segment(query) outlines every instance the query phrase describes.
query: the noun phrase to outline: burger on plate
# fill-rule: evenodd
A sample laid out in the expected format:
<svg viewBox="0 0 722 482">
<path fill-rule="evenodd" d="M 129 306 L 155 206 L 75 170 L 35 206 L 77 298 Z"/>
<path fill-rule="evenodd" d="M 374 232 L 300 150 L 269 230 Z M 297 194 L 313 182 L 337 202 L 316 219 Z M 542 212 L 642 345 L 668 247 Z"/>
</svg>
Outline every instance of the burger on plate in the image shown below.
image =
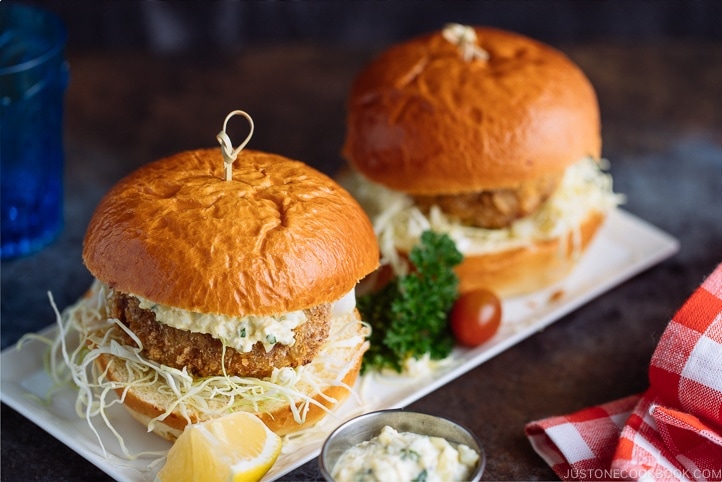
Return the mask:
<svg viewBox="0 0 722 482">
<path fill-rule="evenodd" d="M 83 248 L 83 261 L 96 280 L 88 295 L 66 315 L 80 332 L 85 353 L 76 366 L 76 378 L 99 394 L 92 401 L 102 408 L 114 403 L 109 394 L 114 390 L 130 413 L 150 429 L 173 441 L 186 425 L 242 409 L 257 414 L 274 432 L 283 435 L 313 424 L 346 398 L 358 374 L 363 353 L 367 349 L 366 330 L 355 308 L 355 284 L 378 266 L 379 254 L 372 226 L 357 202 L 333 180 L 300 162 L 260 151 L 242 151 L 233 165 L 232 180 L 223 180 L 223 155 L 218 148 L 183 152 L 145 165 L 116 184 L 99 203 L 88 226 Z M 83 373 L 92 371 L 93 375 L 83 381 Z"/>
<path fill-rule="evenodd" d="M 586 75 L 563 53 L 522 35 L 491 28 L 475 28 L 452 24 L 443 29 L 400 43 L 381 53 L 360 72 L 352 87 L 347 106 L 347 130 L 343 154 L 352 169 L 338 179 L 360 202 L 373 222 L 382 252 L 382 263 L 399 273 L 407 269 L 404 259 L 425 229 L 448 233 L 466 259 L 457 267 L 461 292 L 488 287 L 504 297 L 542 289 L 565 277 L 581 256 L 609 213 L 621 200 L 614 192 L 601 155 L 600 116 L 596 94 Z"/>
</svg>

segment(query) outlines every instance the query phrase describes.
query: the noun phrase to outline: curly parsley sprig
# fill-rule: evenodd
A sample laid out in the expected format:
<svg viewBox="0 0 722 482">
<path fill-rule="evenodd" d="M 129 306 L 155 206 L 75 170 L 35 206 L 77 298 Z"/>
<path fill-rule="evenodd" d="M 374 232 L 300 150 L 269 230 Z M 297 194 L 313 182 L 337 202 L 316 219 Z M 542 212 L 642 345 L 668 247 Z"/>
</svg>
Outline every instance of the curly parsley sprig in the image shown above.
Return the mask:
<svg viewBox="0 0 722 482">
<path fill-rule="evenodd" d="M 387 368 L 401 372 L 405 361 L 410 357 L 419 358 L 428 353 L 432 359 L 442 359 L 449 355 L 454 345 L 454 339 L 447 322 L 447 315 L 458 295 L 458 278 L 452 269 L 464 259 L 452 240 L 445 234 L 425 231 L 408 257 L 413 266 L 409 274 L 395 278 L 378 292 L 359 297 L 357 305 L 363 319 L 371 325 L 370 346 L 364 357 L 362 371 Z"/>
</svg>

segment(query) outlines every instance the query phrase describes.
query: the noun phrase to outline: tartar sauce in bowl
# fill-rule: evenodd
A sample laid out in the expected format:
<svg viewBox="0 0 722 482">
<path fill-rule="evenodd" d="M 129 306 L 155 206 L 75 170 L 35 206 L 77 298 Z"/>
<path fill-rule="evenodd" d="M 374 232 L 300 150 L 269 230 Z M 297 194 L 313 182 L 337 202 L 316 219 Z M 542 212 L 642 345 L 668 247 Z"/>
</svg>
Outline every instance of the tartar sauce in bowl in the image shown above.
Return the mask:
<svg viewBox="0 0 722 482">
<path fill-rule="evenodd" d="M 462 443 L 455 447 L 444 438 L 427 436 L 409 432 L 400 432 L 386 425 L 378 436 L 347 449 L 337 461 L 332 471 L 334 482 L 406 481 L 447 482 L 468 480 L 479 459 L 479 453 Z"/>
<path fill-rule="evenodd" d="M 432 482 L 479 480 L 485 464 L 484 453 L 477 439 L 471 432 L 452 421 L 431 415 L 401 410 L 383 410 L 363 415 L 347 422 L 335 430 L 326 441 L 319 460 L 321 471 L 328 481 L 339 482 L 405 481 Z"/>
</svg>

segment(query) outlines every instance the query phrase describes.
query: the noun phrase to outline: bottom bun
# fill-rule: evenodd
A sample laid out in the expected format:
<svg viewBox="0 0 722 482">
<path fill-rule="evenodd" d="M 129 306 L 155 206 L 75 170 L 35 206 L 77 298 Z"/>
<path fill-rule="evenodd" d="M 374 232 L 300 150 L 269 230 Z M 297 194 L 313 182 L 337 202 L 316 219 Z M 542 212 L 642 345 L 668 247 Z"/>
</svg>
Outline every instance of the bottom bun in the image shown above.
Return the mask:
<svg viewBox="0 0 722 482">
<path fill-rule="evenodd" d="M 527 294 L 546 288 L 564 279 L 576 265 L 603 223 L 606 216 L 602 213 L 595 211 L 589 213 L 578 229 L 566 235 L 529 245 L 496 252 L 477 255 L 465 255 L 462 263 L 454 269 L 459 279 L 459 292 L 463 293 L 479 289 L 489 289 L 498 296 L 504 298 Z M 377 291 L 393 279 L 393 268 L 386 264 L 369 275 L 360 282 L 357 289 L 358 296 Z M 406 259 L 407 253 L 400 253 Z"/>
<path fill-rule="evenodd" d="M 459 291 L 464 292 L 485 288 L 494 291 L 500 298 L 526 294 L 545 288 L 565 278 L 578 262 L 604 221 L 605 215 L 598 212 L 591 212 L 582 223 L 577 230 L 562 236 L 531 245 L 498 252 L 480 255 L 468 255 L 455 270 L 460 280 Z"/>
<path fill-rule="evenodd" d="M 281 398 L 263 401 L 257 405 L 249 404 L 242 405 L 234 404 L 234 409 L 248 411 L 257 415 L 272 431 L 282 436 L 312 425 L 321 419 L 331 410 L 347 399 L 359 373 L 363 356 L 368 346 L 366 339 L 366 328 L 358 321 L 353 338 L 358 344 L 336 343 L 331 339 L 315 359 L 304 368 L 306 375 L 312 377 L 317 383 L 307 384 L 306 390 L 292 406 L 287 399 Z M 174 441 L 182 432 L 186 425 L 222 416 L 223 412 L 213 411 L 205 412 L 196 407 L 178 405 L 165 415 L 178 402 L 178 398 L 166 385 L 162 378 L 157 378 L 153 384 L 127 385 L 128 373 L 123 359 L 104 353 L 95 361 L 100 373 L 104 373 L 107 380 L 124 386 L 115 390 L 130 415 L 144 426 L 167 440 Z M 298 419 L 298 413 L 302 413 L 302 419 Z"/>
</svg>

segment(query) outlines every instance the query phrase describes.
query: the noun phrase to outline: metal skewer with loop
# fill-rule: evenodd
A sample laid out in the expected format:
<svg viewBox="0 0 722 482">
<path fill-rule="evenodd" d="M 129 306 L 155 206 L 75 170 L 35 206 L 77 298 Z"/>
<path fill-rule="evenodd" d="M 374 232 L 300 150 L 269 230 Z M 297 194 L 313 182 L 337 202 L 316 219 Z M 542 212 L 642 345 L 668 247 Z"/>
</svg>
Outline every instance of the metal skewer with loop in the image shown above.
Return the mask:
<svg viewBox="0 0 722 482">
<path fill-rule="evenodd" d="M 250 115 L 241 110 L 234 110 L 227 115 L 223 124 L 223 127 L 216 137 L 221 146 L 223 158 L 225 175 L 225 180 L 229 182 L 232 178 L 232 166 L 241 151 L 247 144 L 250 140 L 254 131 L 254 123 Z M 242 143 L 234 149 L 231 141 L 226 131 L 229 120 L 236 115 L 241 115 L 247 119 L 250 125 L 250 132 Z"/>
</svg>

